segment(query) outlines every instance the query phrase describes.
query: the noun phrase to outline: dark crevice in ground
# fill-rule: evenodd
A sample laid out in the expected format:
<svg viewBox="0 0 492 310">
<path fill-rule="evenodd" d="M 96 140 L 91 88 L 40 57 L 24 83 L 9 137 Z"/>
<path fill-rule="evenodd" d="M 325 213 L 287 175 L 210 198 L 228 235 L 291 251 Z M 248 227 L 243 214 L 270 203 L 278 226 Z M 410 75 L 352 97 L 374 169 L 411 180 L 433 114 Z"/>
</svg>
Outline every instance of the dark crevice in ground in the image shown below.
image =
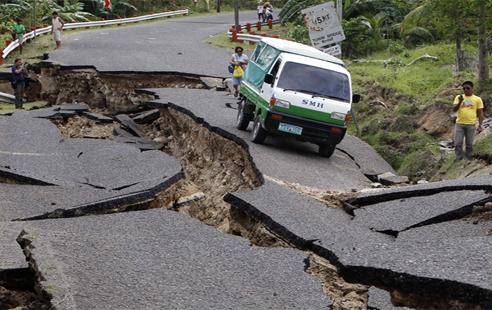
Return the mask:
<svg viewBox="0 0 492 310">
<path fill-rule="evenodd" d="M 450 212 L 445 213 L 422 222 L 415 224 L 401 231 L 406 231 L 411 229 L 428 225 L 437 224 L 445 222 L 454 220 L 461 219 L 473 213 L 476 206 L 480 206 L 492 201 L 492 196 L 472 203 Z"/>
<path fill-rule="evenodd" d="M 66 218 L 90 215 L 108 214 L 122 212 L 145 210 L 150 208 L 151 203 L 156 196 L 164 190 L 180 180 L 183 176 L 182 174 L 178 174 L 169 178 L 152 188 L 147 190 L 138 191 L 89 203 L 83 205 L 75 206 L 69 209 L 60 209 L 36 216 L 26 218 L 14 219 L 14 221 L 26 221 L 61 218 Z"/>
<path fill-rule="evenodd" d="M 272 231 L 275 236 L 281 236 L 295 247 L 304 251 L 311 251 L 320 257 L 325 259 L 338 270 L 338 274 L 349 283 L 354 283 L 385 288 L 390 292 L 395 291 L 412 296 L 413 300 L 405 303 L 406 306 L 418 305 L 415 308 L 421 308 L 419 299 L 426 300 L 430 298 L 434 299 L 434 304 L 438 304 L 440 308 L 445 309 L 450 307 L 454 303 L 462 304 L 471 307 L 479 306 L 482 307 L 489 305 L 487 303 L 492 297 L 489 291 L 472 285 L 438 279 L 419 277 L 407 274 L 398 273 L 388 269 L 383 269 L 368 267 L 343 265 L 335 253 L 326 248 L 321 246 L 310 240 L 306 240 L 298 236 L 276 222 L 270 217 L 257 209 L 253 206 L 232 194 L 226 194 L 224 200 L 243 210 L 256 221 L 260 221 Z M 484 304 L 476 305 L 477 300 L 486 303 Z"/>
<path fill-rule="evenodd" d="M 39 310 L 51 309 L 51 305 L 47 296 L 43 294 L 39 294 L 37 290 L 38 286 L 36 277 L 34 271 L 29 268 L 21 268 L 17 269 L 0 270 L 0 310 L 8 309 Z"/>
<path fill-rule="evenodd" d="M 31 185 L 50 186 L 54 186 L 54 184 L 33 178 L 17 172 L 5 169 L 0 169 L 0 183 L 12 184 L 23 185 Z"/>
<path fill-rule="evenodd" d="M 454 185 L 431 188 L 412 189 L 404 190 L 403 189 L 396 192 L 376 193 L 369 196 L 364 197 L 360 197 L 346 201 L 353 206 L 358 207 L 362 207 L 379 203 L 395 200 L 418 197 L 435 195 L 440 193 L 447 192 L 467 190 L 472 191 L 485 191 L 488 193 L 492 193 L 492 184 L 479 184 L 475 185 Z"/>
</svg>

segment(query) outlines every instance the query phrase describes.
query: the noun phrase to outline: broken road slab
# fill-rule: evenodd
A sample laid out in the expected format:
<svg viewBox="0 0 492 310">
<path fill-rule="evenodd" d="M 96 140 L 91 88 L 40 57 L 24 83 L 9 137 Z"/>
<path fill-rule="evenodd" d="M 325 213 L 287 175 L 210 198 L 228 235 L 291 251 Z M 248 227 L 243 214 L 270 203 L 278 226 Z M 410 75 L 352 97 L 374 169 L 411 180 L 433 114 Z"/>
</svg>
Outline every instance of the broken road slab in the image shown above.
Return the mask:
<svg viewBox="0 0 492 310">
<path fill-rule="evenodd" d="M 166 210 L 149 210 L 109 215 L 31 222 L 25 224 L 23 239 L 31 241 L 32 247 L 27 249 L 37 263 L 40 274 L 47 280 L 41 282 L 42 288 L 50 287 L 59 292 L 65 291 L 67 298 L 62 299 L 60 293 L 50 302 L 62 308 L 71 301 L 81 309 L 240 309 L 326 309 L 331 303 L 323 292 L 321 282 L 304 271 L 304 253 L 293 249 L 251 247 L 247 241 L 239 237 L 223 234 L 210 227 L 179 213 Z M 49 259 L 56 263 L 51 266 L 45 264 Z"/>
<path fill-rule="evenodd" d="M 74 103 L 70 104 L 63 104 L 59 106 L 60 110 L 66 110 L 73 111 L 79 113 L 85 112 L 89 110 L 89 106 L 87 104 L 83 103 Z"/>
<path fill-rule="evenodd" d="M 136 136 L 143 138 L 145 138 L 145 134 L 143 133 L 139 127 L 128 115 L 124 114 L 120 114 L 116 116 L 115 115 L 115 119 L 126 129 Z"/>
<path fill-rule="evenodd" d="M 154 101 L 154 107 L 159 108 L 171 107 L 192 115 L 195 121 L 205 122 L 211 130 L 223 135 L 224 132 L 248 145 L 251 154 L 256 164 L 262 173 L 283 181 L 325 190 L 347 190 L 364 188 L 369 186 L 370 182 L 364 175 L 351 157 L 340 151 L 336 151 L 332 158 L 327 159 L 318 155 L 317 146 L 307 143 L 269 137 L 264 145 L 260 145 L 250 142 L 250 131 L 241 131 L 235 128 L 237 110 L 226 107 L 226 103 L 236 107 L 236 99 L 221 92 L 207 90 L 187 89 L 167 89 L 147 89 L 147 91 L 153 91 L 160 99 Z M 296 163 L 295 168 L 291 163 Z"/>
<path fill-rule="evenodd" d="M 6 271 L 19 269 L 23 269 L 28 267 L 25 257 L 19 244 L 16 240 L 19 235 L 22 228 L 20 224 L 16 223 L 0 222 L 0 286 L 2 279 L 2 272 Z"/>
<path fill-rule="evenodd" d="M 463 178 L 465 179 L 450 180 L 435 182 L 402 187 L 371 192 L 361 193 L 354 199 L 350 201 L 351 204 L 357 206 L 364 206 L 387 201 L 412 197 L 433 195 L 438 193 L 465 190 L 483 190 L 488 192 L 492 192 L 492 175 L 484 175 L 486 176 Z"/>
<path fill-rule="evenodd" d="M 150 110 L 141 112 L 132 117 L 133 121 L 134 121 L 139 124 L 145 124 L 150 123 L 157 119 L 160 115 L 160 111 L 157 109 L 152 109 Z"/>
<path fill-rule="evenodd" d="M 85 111 L 84 110 L 83 115 L 90 119 L 94 120 L 99 123 L 111 123 L 113 122 L 113 118 L 100 114 L 92 112 Z"/>
<path fill-rule="evenodd" d="M 344 138 L 338 146 L 337 144 L 337 149 L 341 150 L 350 156 L 357 164 L 360 168 L 361 172 L 365 175 L 370 176 L 376 176 L 383 173 L 389 172 L 397 174 L 396 173 L 389 163 L 384 160 L 371 146 L 357 137 L 347 134 Z"/>
<path fill-rule="evenodd" d="M 394 200 L 371 205 L 354 210 L 354 223 L 365 226 L 375 231 L 391 231 L 397 233 L 414 227 L 437 223 L 464 217 L 472 212 L 475 204 L 491 196 L 484 191 L 456 191 L 452 192 L 446 192 L 433 195 Z"/>
<path fill-rule="evenodd" d="M 341 274 L 347 281 L 396 289 L 412 294 L 421 295 L 430 294 L 436 298 L 449 299 L 457 299 L 463 302 L 485 306 L 492 306 L 492 271 L 489 263 L 492 258 L 492 239 L 488 237 L 465 238 L 442 240 L 398 243 L 385 234 L 374 232 L 356 222 L 352 221 L 350 216 L 340 209 L 331 208 L 291 192 L 267 181 L 266 184 L 251 192 L 227 194 L 224 199 L 235 207 L 245 212 L 264 225 L 274 234 L 301 249 L 307 249 L 329 260 L 339 268 Z"/>
<path fill-rule="evenodd" d="M 462 238 L 485 237 L 489 234 L 489 230 L 492 229 L 490 222 L 484 221 L 477 221 L 472 218 L 464 218 L 425 226 L 413 228 L 399 233 L 395 242 L 421 242 L 434 241 L 448 239 Z"/>
</svg>

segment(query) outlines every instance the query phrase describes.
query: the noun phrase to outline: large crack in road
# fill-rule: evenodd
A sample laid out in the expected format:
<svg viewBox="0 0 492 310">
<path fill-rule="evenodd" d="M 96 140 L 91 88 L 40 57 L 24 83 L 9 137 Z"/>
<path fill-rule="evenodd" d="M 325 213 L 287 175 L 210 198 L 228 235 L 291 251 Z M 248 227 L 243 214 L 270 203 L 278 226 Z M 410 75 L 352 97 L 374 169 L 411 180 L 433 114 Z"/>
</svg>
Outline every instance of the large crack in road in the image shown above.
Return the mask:
<svg viewBox="0 0 492 310">
<path fill-rule="evenodd" d="M 35 182 L 57 186 L 43 186 L 61 208 L 51 207 L 41 211 L 16 212 L 6 220 L 23 220 L 27 227 L 18 240 L 30 263 L 29 271 L 36 273 L 35 291 L 40 300 L 48 299 L 57 304 L 69 298 L 70 282 L 47 291 L 67 270 L 53 263 L 46 265 L 44 251 L 35 249 L 39 237 L 49 240 L 47 247 L 60 251 L 53 261 L 64 260 L 63 248 L 71 248 L 79 242 L 99 243 L 88 236 L 79 236 L 77 229 L 90 222 L 94 225 L 109 225 L 109 218 L 100 215 L 152 209 L 169 209 L 196 219 L 225 233 L 242 237 L 255 246 L 265 248 L 264 256 L 274 258 L 284 255 L 273 248 L 293 249 L 304 256 L 300 269 L 304 274 L 312 274 L 322 282 L 327 299 L 317 297 L 318 301 L 335 309 L 384 309 L 377 305 L 388 304 L 418 308 L 431 307 L 465 309 L 471 307 L 488 308 L 492 294 L 489 287 L 472 274 L 465 275 L 450 271 L 455 266 L 450 262 L 460 249 L 481 255 L 468 268 L 473 271 L 490 257 L 490 239 L 479 229 L 458 232 L 456 236 L 482 239 L 458 240 L 456 248 L 445 240 L 441 246 L 420 241 L 408 233 L 441 223 L 449 223 L 472 215 L 481 226 L 489 224 L 485 204 L 490 201 L 490 178 L 474 179 L 468 184 L 432 184 L 428 187 L 404 188 L 382 193 L 357 194 L 352 191 L 322 191 L 311 186 L 281 179 L 284 172 L 263 178 L 263 166 L 257 169 L 258 158 L 242 137 L 197 113 L 196 106 L 205 105 L 205 109 L 216 104 L 217 92 L 208 88 L 198 76 L 163 73 L 149 75 L 124 73 L 99 73 L 91 68 L 61 69 L 55 66 L 44 66 L 39 81 L 41 85 L 39 96 L 49 99 L 54 107 L 26 113 L 14 114 L 10 119 L 28 121 L 31 113 L 34 117 L 50 118 L 63 135 L 62 144 L 69 143 L 67 151 L 71 159 L 89 165 L 106 154 L 90 155 L 89 149 L 104 146 L 95 142 L 86 149 L 76 147 L 78 142 L 115 140 L 108 150 L 123 142 L 142 154 L 160 152 L 178 159 L 184 172 L 175 174 L 164 172 L 166 179 L 155 183 L 152 178 L 118 182 L 102 177 L 106 171 L 91 171 L 102 175 L 81 180 L 75 175 L 65 179 L 58 173 L 55 178 L 27 167 L 4 166 L 2 180 L 13 187 L 4 189 L 15 193 L 22 182 L 33 191 L 40 191 Z M 385 208 L 377 204 L 387 203 L 389 210 L 375 217 L 381 219 L 390 214 L 389 223 L 394 225 L 395 219 L 391 206 L 398 199 L 420 197 L 436 199 L 431 195 L 460 188 L 455 206 L 450 205 L 396 229 L 383 223 L 378 226 L 361 217 L 374 205 L 376 212 Z M 399 266 L 413 254 L 424 263 L 427 258 L 419 249 L 439 249 L 429 257 L 438 256 L 448 248 L 441 266 L 439 262 L 412 269 Z M 72 183 L 81 188 L 75 203 L 59 200 L 65 186 L 71 187 Z M 131 223 L 133 216 L 138 223 L 152 222 L 148 216 L 127 214 L 128 218 L 118 217 L 119 221 Z M 112 168 L 117 169 L 130 165 L 137 169 L 145 161 L 154 159 L 142 157 L 142 161 L 124 162 Z M 181 90 L 184 98 L 181 102 L 172 96 L 163 100 L 149 101 L 165 94 L 179 94 Z M 217 238 L 181 218 L 174 218 L 177 222 L 192 226 L 195 231 Z M 408 211 L 418 204 L 424 210 L 431 204 L 427 200 L 409 204 Z M 397 231 L 397 241 L 376 231 Z M 70 237 L 49 233 L 59 225 Z M 168 89 L 159 93 L 144 89 L 161 87 Z M 144 213 L 165 222 L 160 213 Z M 185 97 L 191 93 L 199 96 L 191 103 Z M 278 280 L 297 288 L 297 282 Z M 81 301 L 94 305 L 98 298 Z M 297 307 L 285 300 L 284 308 Z M 123 254 L 125 239 L 123 235 L 120 241 Z M 86 102 L 92 111 L 77 103 Z M 312 283 L 305 288 L 314 293 Z M 364 169 L 359 163 L 353 163 L 357 169 Z M 133 179 L 131 172 L 122 178 Z M 11 158 L 15 147 L 9 147 Z M 355 160 L 355 156 L 347 156 L 349 161 Z M 459 200 L 470 195 L 469 201 Z M 72 105 L 55 106 L 63 102 Z M 67 218 L 74 218 L 73 222 L 65 222 Z M 138 126 L 133 120 L 144 123 Z M 151 166 L 149 171 L 159 169 Z M 378 291 L 375 286 L 387 291 Z M 24 201 L 20 199 L 13 206 Z"/>
</svg>

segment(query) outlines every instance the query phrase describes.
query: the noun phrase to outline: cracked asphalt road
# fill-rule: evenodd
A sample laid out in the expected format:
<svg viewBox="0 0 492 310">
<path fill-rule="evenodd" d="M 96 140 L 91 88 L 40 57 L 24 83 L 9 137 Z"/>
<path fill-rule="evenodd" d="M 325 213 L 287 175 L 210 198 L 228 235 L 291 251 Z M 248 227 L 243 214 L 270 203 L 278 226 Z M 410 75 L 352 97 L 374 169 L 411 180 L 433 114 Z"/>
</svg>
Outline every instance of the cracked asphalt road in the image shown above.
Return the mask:
<svg viewBox="0 0 492 310">
<path fill-rule="evenodd" d="M 129 71 L 154 72 L 159 71 L 180 72 L 222 77 L 229 75 L 227 68 L 227 62 L 233 52 L 208 45 L 204 42 L 209 36 L 226 30 L 233 23 L 233 14 L 222 14 L 217 16 L 172 18 L 168 20 L 143 24 L 139 24 L 128 27 L 96 30 L 71 34 L 66 30 L 63 35 L 63 48 L 50 53 L 49 60 L 69 66 L 88 65 L 94 66 L 100 71 Z M 245 12 L 240 15 L 242 23 L 256 20 L 256 12 Z"/>
<path fill-rule="evenodd" d="M 333 301 L 323 294 L 319 281 L 305 272 L 305 253 L 296 249 L 253 248 L 242 238 L 223 234 L 181 214 L 163 210 L 155 210 L 83 217 L 76 213 L 70 213 L 74 218 L 50 219 L 12 223 L 11 220 L 79 206 L 101 199 L 114 199 L 114 187 L 137 183 L 136 188 L 149 192 L 159 172 L 150 168 L 154 162 L 168 170 L 167 176 L 179 174 L 177 161 L 164 154 L 152 156 L 109 141 L 64 140 L 52 124 L 33 117 L 42 110 L 31 114 L 20 112 L 0 122 L 2 137 L 0 141 L 2 173 L 9 168 L 57 186 L 1 184 L 0 219 L 0 275 L 18 269 L 26 269 L 25 254 L 44 277 L 42 284 L 50 290 L 55 303 L 69 309 L 110 308 L 134 309 L 143 307 L 187 309 L 246 308 L 320 309 L 330 307 Z M 298 249 L 311 251 L 329 260 L 346 280 L 454 302 L 475 303 L 486 309 L 492 307 L 491 266 L 492 240 L 487 231 L 487 222 L 466 219 L 474 209 L 468 204 L 490 196 L 491 175 L 480 178 L 435 183 L 361 195 L 352 201 L 355 210 L 329 208 L 288 188 L 269 181 L 254 191 L 227 194 L 225 200 Z M 225 76 L 224 64 L 230 53 L 202 44 L 203 39 L 211 32 L 223 31 L 230 17 L 220 16 L 165 21 L 148 25 L 75 34 L 65 39 L 64 49 L 53 53 L 51 59 L 70 65 L 95 65 L 99 71 L 178 71 L 197 74 Z M 320 158 L 312 145 L 271 139 L 265 146 L 250 145 L 250 151 L 257 166 L 264 174 L 289 182 L 331 190 L 360 189 L 370 184 L 362 172 L 391 169 L 374 151 L 357 139 L 348 137 L 331 159 Z M 232 99 L 223 93 L 201 90 L 159 89 L 159 101 L 187 111 L 235 139 L 247 140 L 248 133 L 234 130 L 235 110 L 224 107 Z M 369 306 L 380 309 L 391 308 L 387 293 L 373 289 L 369 290 Z M 17 232 L 34 247 L 24 246 L 24 256 L 15 240 Z M 13 159 L 14 153 L 36 157 L 22 162 Z M 138 167 L 145 160 L 146 172 L 130 171 L 126 166 Z M 110 161 L 117 155 L 125 157 L 123 166 Z M 96 181 L 97 188 L 84 183 L 82 176 Z M 176 38 L 176 29 L 191 35 Z M 383 231 L 404 231 L 396 237 Z M 190 51 L 184 61 L 180 53 L 183 49 Z M 81 151 L 90 155 L 87 160 L 78 157 Z M 109 32 L 117 38 L 112 43 L 107 40 Z M 93 148 L 101 148 L 102 152 L 90 153 Z M 160 36 L 163 40 L 154 40 L 149 35 Z M 446 191 L 461 191 L 447 196 Z M 92 165 L 95 160 L 109 161 Z M 134 186 L 124 189 L 131 194 Z M 446 206 L 445 198 L 454 200 Z M 35 154 L 52 154 L 44 157 Z"/>
</svg>

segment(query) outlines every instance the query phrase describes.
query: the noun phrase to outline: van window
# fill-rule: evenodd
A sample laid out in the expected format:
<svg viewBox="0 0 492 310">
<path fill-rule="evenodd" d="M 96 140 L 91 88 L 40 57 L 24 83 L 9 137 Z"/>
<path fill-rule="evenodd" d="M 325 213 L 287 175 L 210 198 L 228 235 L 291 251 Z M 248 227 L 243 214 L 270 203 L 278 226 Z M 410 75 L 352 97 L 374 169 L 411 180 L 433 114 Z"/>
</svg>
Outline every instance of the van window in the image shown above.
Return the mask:
<svg viewBox="0 0 492 310">
<path fill-rule="evenodd" d="M 261 52 L 257 59 L 256 58 L 256 63 L 263 69 L 268 69 L 272 64 L 274 60 L 275 60 L 279 53 L 276 49 L 271 46 L 267 45 Z"/>
<path fill-rule="evenodd" d="M 255 49 L 252 54 L 250 58 L 251 61 L 256 61 L 257 58 L 263 48 L 264 48 L 265 44 L 266 43 L 259 41 L 261 42 L 258 42 Z"/>
<path fill-rule="evenodd" d="M 350 102 L 350 89 L 348 76 L 342 73 L 330 70 L 293 62 L 287 62 L 284 66 L 278 82 L 277 87 L 284 89 L 288 89 L 306 93 Z"/>
</svg>

